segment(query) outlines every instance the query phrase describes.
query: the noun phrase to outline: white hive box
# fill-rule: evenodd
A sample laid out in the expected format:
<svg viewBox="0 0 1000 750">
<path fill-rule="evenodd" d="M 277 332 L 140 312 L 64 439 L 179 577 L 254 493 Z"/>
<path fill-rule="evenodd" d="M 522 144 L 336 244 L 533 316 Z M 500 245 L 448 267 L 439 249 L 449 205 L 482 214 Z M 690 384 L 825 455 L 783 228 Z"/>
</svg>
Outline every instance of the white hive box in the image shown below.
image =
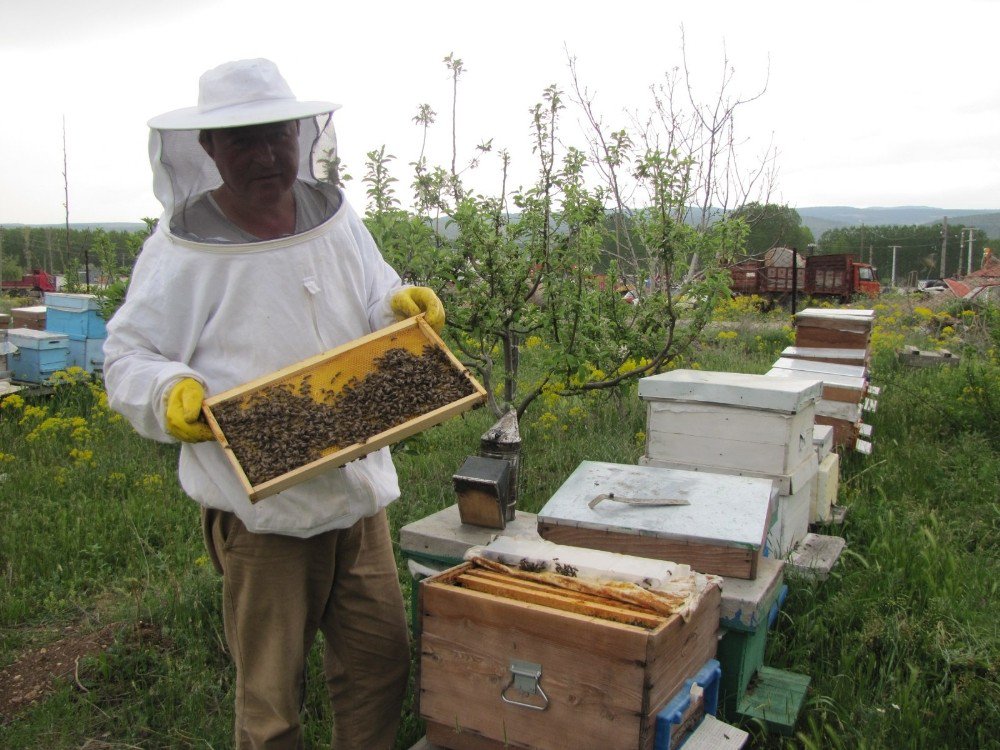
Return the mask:
<svg viewBox="0 0 1000 750">
<path fill-rule="evenodd" d="M 647 403 L 646 457 L 650 460 L 681 463 L 708 469 L 737 470 L 771 476 L 792 475 L 813 452 L 812 433 L 816 401 L 822 396 L 822 381 L 818 378 L 789 380 L 737 373 L 676 370 L 639 380 L 639 394 Z"/>
<path fill-rule="evenodd" d="M 832 426 L 816 424 L 813 430 L 813 442 L 817 452 L 817 458 L 820 463 L 833 451 L 833 436 L 834 431 Z"/>
<path fill-rule="evenodd" d="M 837 500 L 839 484 L 839 466 L 840 458 L 838 453 L 831 452 L 820 463 L 817 475 L 815 499 L 811 513 L 810 523 L 829 523 L 832 519 L 832 509 Z"/>
<path fill-rule="evenodd" d="M 538 513 L 538 533 L 542 538 L 565 545 L 616 552 L 688 564 L 697 572 L 754 579 L 770 525 L 776 496 L 773 480 L 601 462 L 583 461 Z M 686 499 L 687 505 L 629 504 L 628 500 Z M 592 504 L 602 494 L 610 499 Z"/>
<path fill-rule="evenodd" d="M 779 495 L 776 499 L 777 510 L 774 522 L 769 530 L 767 540 L 768 556 L 785 559 L 805 537 L 809 532 L 810 515 L 816 488 L 818 471 L 811 476 L 810 481 L 799 487 L 797 491 L 790 495 Z"/>
</svg>

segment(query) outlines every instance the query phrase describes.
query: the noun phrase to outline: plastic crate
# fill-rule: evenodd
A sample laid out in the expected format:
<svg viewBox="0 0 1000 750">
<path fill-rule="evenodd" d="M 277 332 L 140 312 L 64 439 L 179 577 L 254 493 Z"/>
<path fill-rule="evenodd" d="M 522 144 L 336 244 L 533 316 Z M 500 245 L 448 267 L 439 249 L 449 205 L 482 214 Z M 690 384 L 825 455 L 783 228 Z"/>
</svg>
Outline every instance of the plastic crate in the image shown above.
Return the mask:
<svg viewBox="0 0 1000 750">
<path fill-rule="evenodd" d="M 711 658 L 694 677 L 687 679 L 678 693 L 656 716 L 654 750 L 674 750 L 683 744 L 683 738 L 674 736 L 674 731 L 682 725 L 691 706 L 692 698 L 692 689 L 696 685 L 702 689 L 702 695 L 704 714 L 713 716 L 717 713 L 720 683 L 722 670 L 719 662 Z"/>
</svg>

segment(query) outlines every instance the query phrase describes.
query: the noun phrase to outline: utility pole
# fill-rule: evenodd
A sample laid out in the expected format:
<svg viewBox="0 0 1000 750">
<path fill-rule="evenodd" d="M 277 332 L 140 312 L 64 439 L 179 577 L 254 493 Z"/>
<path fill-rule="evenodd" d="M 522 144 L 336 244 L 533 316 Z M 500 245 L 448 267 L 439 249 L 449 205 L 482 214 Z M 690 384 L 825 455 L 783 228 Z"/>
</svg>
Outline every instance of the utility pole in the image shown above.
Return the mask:
<svg viewBox="0 0 1000 750">
<path fill-rule="evenodd" d="M 968 239 L 967 276 L 973 272 L 973 231 L 970 227 Z"/>
<path fill-rule="evenodd" d="M 892 253 L 891 287 L 895 289 L 896 283 L 897 257 L 897 250 L 901 247 L 895 245 L 891 247 Z"/>
<path fill-rule="evenodd" d="M 943 217 L 942 241 L 939 270 L 941 279 L 945 279 L 946 250 L 947 252 L 947 239 L 948 231 L 947 216 Z"/>
</svg>

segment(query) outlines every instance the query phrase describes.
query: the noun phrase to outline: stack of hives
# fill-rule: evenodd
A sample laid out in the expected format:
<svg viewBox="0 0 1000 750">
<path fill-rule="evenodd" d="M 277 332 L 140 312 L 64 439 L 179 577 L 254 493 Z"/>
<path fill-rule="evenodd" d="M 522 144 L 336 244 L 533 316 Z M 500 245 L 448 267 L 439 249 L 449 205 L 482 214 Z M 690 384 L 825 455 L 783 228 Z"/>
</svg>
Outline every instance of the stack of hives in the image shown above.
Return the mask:
<svg viewBox="0 0 1000 750">
<path fill-rule="evenodd" d="M 67 338 L 67 366 L 78 366 L 90 373 L 103 371 L 103 344 L 107 334 L 105 321 L 101 313 L 99 301 L 95 294 L 56 293 L 50 292 L 45 295 L 46 308 L 45 329 L 51 333 L 65 334 Z"/>
<path fill-rule="evenodd" d="M 871 335 L 874 322 L 874 311 L 868 310 L 806 308 L 795 315 L 796 345 L 785 350 L 768 375 L 779 377 L 808 377 L 821 379 L 824 383 L 823 394 L 816 407 L 816 423 L 834 427 L 835 446 L 853 448 L 869 454 L 871 429 L 863 421 L 863 413 L 876 410 L 878 389 L 870 384 L 868 367 Z"/>
<path fill-rule="evenodd" d="M 639 380 L 639 394 L 647 404 L 646 451 L 640 462 L 644 465 L 761 477 L 772 480 L 778 487 L 777 510 L 768 535 L 769 555 L 785 558 L 808 532 L 813 490 L 819 464 L 813 440 L 816 405 L 822 394 L 822 382 L 817 378 L 780 378 L 735 373 L 677 370 Z"/>
</svg>

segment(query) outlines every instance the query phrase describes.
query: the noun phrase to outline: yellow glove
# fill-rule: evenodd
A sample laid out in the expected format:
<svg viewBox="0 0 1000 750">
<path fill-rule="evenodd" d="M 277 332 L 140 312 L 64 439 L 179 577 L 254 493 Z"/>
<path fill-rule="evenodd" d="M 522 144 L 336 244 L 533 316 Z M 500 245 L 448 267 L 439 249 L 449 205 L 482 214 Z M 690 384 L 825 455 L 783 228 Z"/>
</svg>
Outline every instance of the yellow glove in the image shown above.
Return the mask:
<svg viewBox="0 0 1000 750">
<path fill-rule="evenodd" d="M 214 439 L 211 429 L 201 418 L 201 408 L 204 397 L 204 390 L 199 382 L 191 378 L 184 378 L 173 386 L 167 397 L 166 416 L 166 429 L 169 434 L 184 442 L 200 442 Z"/>
<path fill-rule="evenodd" d="M 427 323 L 438 333 L 443 329 L 445 321 L 445 311 L 442 303 L 432 289 L 425 287 L 408 287 L 400 290 L 391 298 L 391 308 L 399 321 L 416 315 L 423 312 Z"/>
</svg>

